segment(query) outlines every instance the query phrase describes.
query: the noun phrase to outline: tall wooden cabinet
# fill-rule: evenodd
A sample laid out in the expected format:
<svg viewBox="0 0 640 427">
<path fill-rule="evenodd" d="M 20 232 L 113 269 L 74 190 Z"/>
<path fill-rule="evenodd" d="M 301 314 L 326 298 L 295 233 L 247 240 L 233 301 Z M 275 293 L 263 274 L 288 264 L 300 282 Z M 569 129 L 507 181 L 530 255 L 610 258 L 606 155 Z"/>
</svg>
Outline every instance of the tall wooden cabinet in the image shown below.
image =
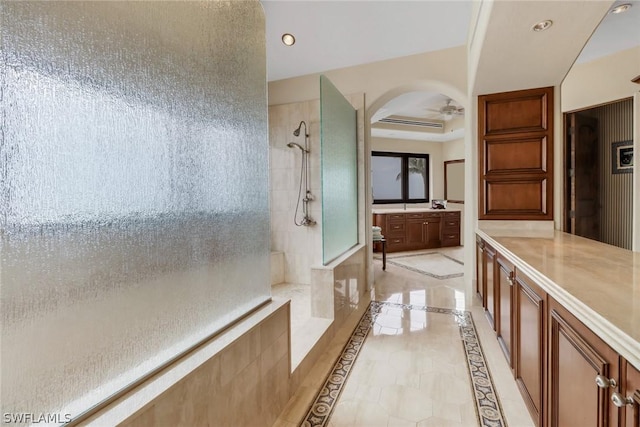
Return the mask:
<svg viewBox="0 0 640 427">
<path fill-rule="evenodd" d="M 541 88 L 478 96 L 479 219 L 508 219 L 553 220 L 553 87 Z"/>
</svg>

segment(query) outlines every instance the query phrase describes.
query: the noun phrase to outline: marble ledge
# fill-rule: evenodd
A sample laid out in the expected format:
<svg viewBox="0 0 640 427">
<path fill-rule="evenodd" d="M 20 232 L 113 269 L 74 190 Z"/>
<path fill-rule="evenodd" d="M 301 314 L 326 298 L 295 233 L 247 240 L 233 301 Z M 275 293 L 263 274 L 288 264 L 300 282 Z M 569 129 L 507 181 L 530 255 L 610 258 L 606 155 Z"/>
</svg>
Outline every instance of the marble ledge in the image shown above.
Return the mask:
<svg viewBox="0 0 640 427">
<path fill-rule="evenodd" d="M 550 236 L 547 231 L 522 230 L 514 235 L 507 235 L 502 231 L 477 230 L 477 234 L 515 264 L 517 268 L 540 286 L 634 366 L 640 370 L 640 253 L 627 250 L 555 230 Z"/>
<path fill-rule="evenodd" d="M 119 398 L 111 404 L 79 424 L 85 426 L 92 426 L 115 425 L 120 424 L 152 402 L 162 394 L 214 356 L 221 354 L 223 350 L 285 306 L 290 306 L 290 300 L 272 298 L 246 316 L 222 331 L 207 342 L 153 376 L 130 392 Z"/>
</svg>

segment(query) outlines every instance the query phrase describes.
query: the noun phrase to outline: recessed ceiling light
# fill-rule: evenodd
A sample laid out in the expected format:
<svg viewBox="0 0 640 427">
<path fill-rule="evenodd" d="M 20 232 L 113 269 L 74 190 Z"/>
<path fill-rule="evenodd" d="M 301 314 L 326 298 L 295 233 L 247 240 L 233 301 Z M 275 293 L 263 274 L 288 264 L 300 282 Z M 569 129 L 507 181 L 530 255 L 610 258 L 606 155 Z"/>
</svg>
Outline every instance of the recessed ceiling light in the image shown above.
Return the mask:
<svg viewBox="0 0 640 427">
<path fill-rule="evenodd" d="M 550 20 L 546 20 L 536 23 L 532 28 L 533 31 L 540 32 L 545 30 L 551 27 L 553 23 L 554 22 Z"/>
<path fill-rule="evenodd" d="M 632 4 L 628 3 L 627 4 L 623 4 L 619 5 L 611 10 L 610 13 L 617 14 L 625 12 L 631 8 L 632 6 Z"/>
<path fill-rule="evenodd" d="M 295 45 L 295 38 L 292 34 L 288 33 L 286 33 L 282 35 L 282 42 L 287 46 L 292 46 L 294 43 Z"/>
</svg>

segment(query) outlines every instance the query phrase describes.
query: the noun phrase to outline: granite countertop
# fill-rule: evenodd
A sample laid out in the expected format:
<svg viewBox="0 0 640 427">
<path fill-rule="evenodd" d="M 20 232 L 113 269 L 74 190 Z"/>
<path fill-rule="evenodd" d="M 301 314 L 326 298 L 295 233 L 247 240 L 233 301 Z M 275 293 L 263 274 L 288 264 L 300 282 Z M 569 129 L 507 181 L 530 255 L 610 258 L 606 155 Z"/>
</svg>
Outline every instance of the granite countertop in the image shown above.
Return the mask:
<svg viewBox="0 0 640 427">
<path fill-rule="evenodd" d="M 400 208 L 373 208 L 372 213 L 375 214 L 403 213 L 431 212 L 460 212 L 460 209 L 454 209 L 450 208 L 442 209 L 437 209 L 422 207 L 411 208 L 404 209 Z"/>
<path fill-rule="evenodd" d="M 634 252 L 559 231 L 548 233 L 529 233 L 525 236 L 519 236 L 515 233 L 493 232 L 489 230 L 477 230 L 478 235 L 483 238 L 497 250 L 515 262 L 516 267 L 532 279 L 634 366 L 640 370 L 640 253 Z"/>
</svg>

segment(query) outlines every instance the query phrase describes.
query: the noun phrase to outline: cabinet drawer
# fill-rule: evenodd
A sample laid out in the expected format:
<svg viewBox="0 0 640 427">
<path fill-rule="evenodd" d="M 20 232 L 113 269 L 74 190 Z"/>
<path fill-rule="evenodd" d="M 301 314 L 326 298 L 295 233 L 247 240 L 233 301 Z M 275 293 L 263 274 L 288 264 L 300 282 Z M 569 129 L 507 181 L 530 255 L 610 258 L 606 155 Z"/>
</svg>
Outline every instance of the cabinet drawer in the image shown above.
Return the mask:
<svg viewBox="0 0 640 427">
<path fill-rule="evenodd" d="M 392 249 L 396 246 L 404 246 L 405 244 L 405 238 L 403 237 L 386 237 L 387 243 L 390 249 Z"/>
<path fill-rule="evenodd" d="M 459 221 L 460 217 L 460 212 L 445 212 L 444 214 L 446 219 L 453 219 L 457 218 Z"/>
<path fill-rule="evenodd" d="M 445 218 L 443 222 L 443 228 L 452 229 L 456 229 L 456 230 L 460 228 L 460 221 L 449 218 Z"/>
<path fill-rule="evenodd" d="M 405 231 L 405 223 L 403 222 L 396 223 L 392 222 L 389 222 L 387 228 L 385 231 L 387 236 L 398 235 L 398 234 L 403 235 L 404 235 Z"/>
<path fill-rule="evenodd" d="M 405 219 L 405 214 L 400 213 L 398 214 L 387 214 L 387 217 L 388 221 L 392 222 L 399 221 L 404 221 Z"/>
<path fill-rule="evenodd" d="M 425 213 L 424 216 L 426 218 L 441 218 L 442 216 L 442 214 L 440 213 Z"/>
<path fill-rule="evenodd" d="M 458 240 L 458 242 L 460 238 L 460 234 L 451 232 L 447 233 L 443 232 L 442 236 L 442 240 Z"/>
<path fill-rule="evenodd" d="M 442 247 L 456 246 L 460 246 L 460 236 L 461 235 L 457 234 L 445 233 L 447 234 L 443 234 L 441 242 Z"/>
<path fill-rule="evenodd" d="M 425 213 L 409 213 L 411 214 L 406 214 L 406 218 L 409 219 L 421 219 L 425 217 Z"/>
</svg>

